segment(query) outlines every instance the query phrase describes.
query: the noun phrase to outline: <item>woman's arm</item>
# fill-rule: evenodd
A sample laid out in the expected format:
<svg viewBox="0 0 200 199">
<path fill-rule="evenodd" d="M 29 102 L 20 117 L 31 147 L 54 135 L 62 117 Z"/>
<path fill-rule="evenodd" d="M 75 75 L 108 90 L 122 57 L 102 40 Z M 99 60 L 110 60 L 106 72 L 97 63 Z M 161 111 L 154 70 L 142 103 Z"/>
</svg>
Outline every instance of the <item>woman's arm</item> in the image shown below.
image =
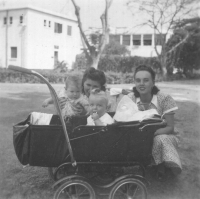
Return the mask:
<svg viewBox="0 0 200 199">
<path fill-rule="evenodd" d="M 163 116 L 164 119 L 166 120 L 167 126 L 163 128 L 158 129 L 154 134 L 155 136 L 165 134 L 170 134 L 174 133 L 174 113 L 172 112 L 170 113 L 168 113 Z"/>
</svg>

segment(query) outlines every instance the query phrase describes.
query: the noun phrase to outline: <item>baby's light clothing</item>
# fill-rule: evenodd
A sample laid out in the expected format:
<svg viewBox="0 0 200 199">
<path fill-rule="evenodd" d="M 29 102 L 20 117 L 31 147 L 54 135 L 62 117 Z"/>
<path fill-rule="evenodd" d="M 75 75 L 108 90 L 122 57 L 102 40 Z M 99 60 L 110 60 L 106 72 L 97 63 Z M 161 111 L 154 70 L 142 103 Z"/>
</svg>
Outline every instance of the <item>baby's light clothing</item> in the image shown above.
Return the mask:
<svg viewBox="0 0 200 199">
<path fill-rule="evenodd" d="M 112 117 L 107 113 L 106 113 L 101 117 L 99 119 L 103 124 L 103 126 L 107 126 L 106 125 L 114 123 L 114 121 Z M 91 114 L 87 119 L 87 125 L 90 125 L 95 126 L 94 120 L 92 119 Z"/>
<path fill-rule="evenodd" d="M 58 94 L 58 97 L 61 98 L 66 98 L 66 100 L 67 100 L 65 105 L 63 109 L 62 108 L 62 113 L 63 117 L 68 117 L 80 115 L 87 115 L 87 114 L 89 110 L 89 105 L 88 100 L 85 96 L 81 94 L 80 98 L 76 99 L 77 100 L 70 99 L 67 95 L 65 91 L 65 89 L 61 90 Z M 74 109 L 74 107 L 78 104 L 82 106 L 82 109 L 83 107 L 81 114 L 80 112 L 76 112 Z"/>
<path fill-rule="evenodd" d="M 154 117 L 155 115 L 159 115 L 157 111 L 155 109 L 151 109 L 143 111 L 140 111 L 138 108 L 137 104 L 130 99 L 130 97 L 126 96 L 123 96 L 121 100 L 118 104 L 116 111 L 116 112 L 113 118 L 118 122 L 122 122 L 137 121 L 141 121 L 149 118 L 149 119 Z"/>
</svg>

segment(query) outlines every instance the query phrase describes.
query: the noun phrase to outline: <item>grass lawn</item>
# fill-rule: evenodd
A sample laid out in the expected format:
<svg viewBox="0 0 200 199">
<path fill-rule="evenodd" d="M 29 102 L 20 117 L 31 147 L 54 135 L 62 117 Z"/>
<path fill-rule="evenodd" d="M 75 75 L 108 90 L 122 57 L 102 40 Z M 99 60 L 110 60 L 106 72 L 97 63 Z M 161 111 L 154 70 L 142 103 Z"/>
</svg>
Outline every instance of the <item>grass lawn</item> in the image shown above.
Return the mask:
<svg viewBox="0 0 200 199">
<path fill-rule="evenodd" d="M 16 199 L 41 199 L 52 198 L 54 192 L 51 187 L 52 183 L 48 176 L 47 168 L 33 167 L 23 167 L 19 162 L 14 152 L 12 136 L 12 126 L 20 121 L 25 119 L 32 111 L 53 113 L 54 111 L 53 107 L 44 109 L 41 107 L 42 101 L 50 95 L 45 84 L 5 84 L 0 84 L 0 132 L 1 136 L 0 141 L 0 199 L 5 199 L 9 198 Z M 149 180 L 151 185 L 148 188 L 149 198 L 156 199 L 196 199 L 200 198 L 200 87 L 196 84 L 186 83 L 176 83 L 160 83 L 159 85 L 162 91 L 171 94 L 176 101 L 179 108 L 175 116 L 175 121 L 176 125 L 181 132 L 181 139 L 179 151 L 183 167 L 183 172 L 177 177 L 162 183 L 155 180 L 150 173 L 147 173 L 147 180 Z M 62 88 L 62 85 L 53 85 L 57 89 Z M 125 87 L 130 87 L 129 85 Z"/>
</svg>

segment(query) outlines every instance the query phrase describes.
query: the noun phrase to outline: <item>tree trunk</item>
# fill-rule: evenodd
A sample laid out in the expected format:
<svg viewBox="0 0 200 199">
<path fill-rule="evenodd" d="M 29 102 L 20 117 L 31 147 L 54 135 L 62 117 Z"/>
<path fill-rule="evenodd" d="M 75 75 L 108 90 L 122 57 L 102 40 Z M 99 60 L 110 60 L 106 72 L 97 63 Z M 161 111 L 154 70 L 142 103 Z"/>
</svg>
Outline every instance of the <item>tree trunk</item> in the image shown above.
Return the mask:
<svg viewBox="0 0 200 199">
<path fill-rule="evenodd" d="M 162 80 L 166 80 L 167 79 L 167 75 L 166 64 L 167 63 L 163 62 L 161 67 L 162 69 L 161 73 L 162 77 Z"/>
<path fill-rule="evenodd" d="M 81 37 L 83 45 L 85 49 L 84 52 L 86 55 L 86 56 L 88 63 L 87 62 L 88 67 L 94 67 L 96 70 L 98 67 L 98 63 L 101 55 L 105 47 L 105 46 L 108 42 L 109 34 L 108 15 L 108 11 L 111 5 L 113 0 L 105 0 L 105 9 L 103 13 L 100 18 L 102 23 L 102 34 L 103 36 L 97 48 L 92 45 L 90 45 L 90 43 L 87 38 L 82 28 L 82 25 L 80 15 L 80 7 L 78 6 L 77 5 L 75 0 L 71 0 L 74 6 L 75 10 L 75 14 L 77 18 L 79 30 L 80 30 Z"/>
<path fill-rule="evenodd" d="M 161 74 L 162 80 L 166 80 L 167 78 L 167 73 L 166 64 L 167 66 L 166 60 L 166 56 L 162 54 L 159 56 L 159 60 L 161 65 Z"/>
<path fill-rule="evenodd" d="M 94 57 L 93 60 L 91 67 L 95 67 L 93 68 L 98 69 L 98 67 L 99 57 Z"/>
</svg>

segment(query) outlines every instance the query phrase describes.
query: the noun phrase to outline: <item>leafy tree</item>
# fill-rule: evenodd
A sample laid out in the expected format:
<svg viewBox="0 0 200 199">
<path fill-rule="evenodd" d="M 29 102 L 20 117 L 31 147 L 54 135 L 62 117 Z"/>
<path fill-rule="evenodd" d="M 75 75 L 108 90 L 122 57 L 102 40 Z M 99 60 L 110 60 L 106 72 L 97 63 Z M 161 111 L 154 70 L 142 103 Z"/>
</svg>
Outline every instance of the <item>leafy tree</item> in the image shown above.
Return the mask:
<svg viewBox="0 0 200 199">
<path fill-rule="evenodd" d="M 127 49 L 125 45 L 122 45 L 116 42 L 112 41 L 110 41 L 109 44 L 106 45 L 104 50 L 103 53 L 103 54 L 110 55 L 118 55 L 122 56 L 121 55 L 125 56 L 126 55 L 130 55 L 130 51 Z"/>
<path fill-rule="evenodd" d="M 167 65 L 167 69 L 171 74 L 172 72 L 174 67 L 178 68 L 178 70 L 183 72 L 186 76 L 190 75 L 192 73 L 193 69 L 199 69 L 200 67 L 200 17 L 195 17 L 197 18 L 185 19 L 180 21 L 175 25 L 173 34 L 169 40 L 167 44 L 167 46 L 168 50 L 172 49 L 188 35 L 188 39 L 176 48 L 175 49 L 172 54 L 171 59 L 168 59 Z"/>
<path fill-rule="evenodd" d="M 160 52 L 158 51 L 158 47 L 155 41 L 154 46 L 154 48 L 159 60 L 161 64 L 161 72 L 164 78 L 167 76 L 167 70 L 166 68 L 167 64 L 167 60 L 174 52 L 178 46 L 185 42 L 189 38 L 189 34 L 186 34 L 183 39 L 181 39 L 174 47 L 169 50 L 167 50 L 166 45 L 166 35 L 168 35 L 172 29 L 174 24 L 181 19 L 186 16 L 193 11 L 193 7 L 192 9 L 191 4 L 197 2 L 197 0 L 145 0 L 141 1 L 135 0 L 129 0 L 127 4 L 128 8 L 134 13 L 132 14 L 137 14 L 137 12 L 136 8 L 138 9 L 139 7 L 139 12 L 141 15 L 141 12 L 147 15 L 146 21 L 142 24 L 140 25 L 147 25 L 151 27 L 154 31 L 154 36 L 156 35 L 160 35 L 161 39 L 163 36 L 163 40 L 162 38 L 160 43 L 162 48 Z"/>
<path fill-rule="evenodd" d="M 130 52 L 131 51 L 127 50 L 126 46 L 120 44 L 113 41 L 112 41 L 108 44 L 106 45 L 104 50 L 103 50 L 101 58 L 99 59 L 98 68 L 100 67 L 100 69 L 105 71 L 108 70 L 118 71 L 119 69 L 119 61 L 121 56 L 125 56 L 130 54 Z M 86 68 L 88 64 L 87 59 L 85 53 L 83 53 L 81 54 L 76 56 L 76 61 L 74 67 L 75 68 L 81 69 L 85 69 Z M 100 36 L 99 38 L 98 34 L 97 34 L 94 33 L 89 36 L 93 39 L 90 39 L 91 43 L 94 45 L 98 44 Z"/>
</svg>

